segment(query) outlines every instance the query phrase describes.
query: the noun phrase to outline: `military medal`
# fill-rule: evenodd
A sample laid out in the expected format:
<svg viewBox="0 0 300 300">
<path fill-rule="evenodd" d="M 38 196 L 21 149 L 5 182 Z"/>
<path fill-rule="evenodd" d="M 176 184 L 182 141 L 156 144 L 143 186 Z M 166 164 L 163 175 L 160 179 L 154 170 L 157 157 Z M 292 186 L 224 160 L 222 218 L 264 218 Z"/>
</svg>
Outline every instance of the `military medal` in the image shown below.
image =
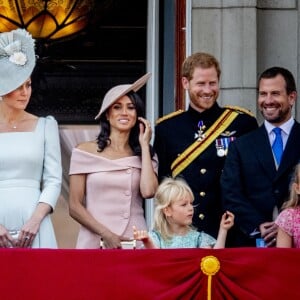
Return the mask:
<svg viewBox="0 0 300 300">
<path fill-rule="evenodd" d="M 227 155 L 229 145 L 234 139 L 235 141 L 235 137 L 231 136 L 229 137 L 224 137 L 217 139 L 216 140 L 215 145 L 216 143 L 217 156 L 222 157 Z"/>
<path fill-rule="evenodd" d="M 221 138 L 217 139 L 216 138 L 216 142 L 217 156 L 221 157 L 225 156 L 225 147 L 224 149 L 223 139 Z"/>
<path fill-rule="evenodd" d="M 198 140 L 198 141 L 202 141 L 205 137 L 204 130 L 205 132 L 206 126 L 204 124 L 202 120 L 201 119 L 198 123 L 197 127 L 199 128 L 197 132 L 195 133 L 194 138 Z"/>
<path fill-rule="evenodd" d="M 225 155 L 225 150 L 221 148 L 220 147 L 217 151 L 217 155 L 220 157 L 226 156 Z"/>
</svg>

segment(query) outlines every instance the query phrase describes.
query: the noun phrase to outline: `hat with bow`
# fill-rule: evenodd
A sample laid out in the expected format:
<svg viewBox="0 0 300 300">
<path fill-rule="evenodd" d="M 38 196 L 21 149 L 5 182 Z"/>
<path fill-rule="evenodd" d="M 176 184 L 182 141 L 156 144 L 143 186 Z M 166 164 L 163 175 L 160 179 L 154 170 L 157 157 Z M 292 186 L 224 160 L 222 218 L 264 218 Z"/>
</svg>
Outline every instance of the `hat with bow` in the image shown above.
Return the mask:
<svg viewBox="0 0 300 300">
<path fill-rule="evenodd" d="M 18 29 L 8 32 L 0 33 L 0 96 L 5 95 L 16 89 L 24 83 L 31 75 L 36 63 L 35 48 L 35 42 L 31 35 L 24 29 Z"/>
</svg>

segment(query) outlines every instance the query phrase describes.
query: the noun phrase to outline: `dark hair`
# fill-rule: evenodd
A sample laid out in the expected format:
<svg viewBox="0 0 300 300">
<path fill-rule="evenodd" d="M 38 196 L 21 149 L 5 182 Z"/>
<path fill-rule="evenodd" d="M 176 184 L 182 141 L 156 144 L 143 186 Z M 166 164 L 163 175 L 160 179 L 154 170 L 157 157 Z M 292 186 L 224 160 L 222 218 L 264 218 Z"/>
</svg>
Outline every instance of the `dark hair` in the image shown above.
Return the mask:
<svg viewBox="0 0 300 300">
<path fill-rule="evenodd" d="M 100 153 L 105 149 L 110 142 L 110 137 L 109 139 L 110 131 L 110 125 L 106 117 L 107 110 L 101 114 L 100 119 L 100 132 L 97 138 L 98 150 Z M 130 132 L 129 139 L 129 144 L 135 155 L 141 156 L 141 149 L 139 141 L 139 123 L 138 120 Z M 145 117 L 145 107 L 143 102 L 140 97 L 136 92 L 131 91 L 126 94 L 134 105 L 137 113 L 137 117 Z M 154 154 L 154 150 L 150 144 L 150 148 L 151 158 Z"/>
<path fill-rule="evenodd" d="M 294 77 L 290 71 L 284 68 L 280 67 L 271 67 L 263 72 L 259 77 L 258 82 L 258 87 L 261 80 L 262 79 L 268 79 L 276 77 L 278 75 L 282 75 L 286 83 L 286 91 L 288 95 L 293 92 L 295 92 L 297 91 Z"/>
</svg>

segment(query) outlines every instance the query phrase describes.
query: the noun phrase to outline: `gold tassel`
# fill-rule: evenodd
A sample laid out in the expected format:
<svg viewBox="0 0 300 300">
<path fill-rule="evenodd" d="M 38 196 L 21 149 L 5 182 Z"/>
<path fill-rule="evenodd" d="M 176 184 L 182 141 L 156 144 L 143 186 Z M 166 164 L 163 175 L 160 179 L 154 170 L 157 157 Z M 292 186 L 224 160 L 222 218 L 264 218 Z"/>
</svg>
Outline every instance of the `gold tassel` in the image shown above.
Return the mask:
<svg viewBox="0 0 300 300">
<path fill-rule="evenodd" d="M 201 263 L 200 266 L 203 273 L 208 276 L 207 298 L 209 300 L 211 300 L 211 294 L 212 276 L 214 275 L 219 271 L 220 267 L 220 263 L 218 259 L 214 256 L 206 256 L 201 259 Z"/>
</svg>

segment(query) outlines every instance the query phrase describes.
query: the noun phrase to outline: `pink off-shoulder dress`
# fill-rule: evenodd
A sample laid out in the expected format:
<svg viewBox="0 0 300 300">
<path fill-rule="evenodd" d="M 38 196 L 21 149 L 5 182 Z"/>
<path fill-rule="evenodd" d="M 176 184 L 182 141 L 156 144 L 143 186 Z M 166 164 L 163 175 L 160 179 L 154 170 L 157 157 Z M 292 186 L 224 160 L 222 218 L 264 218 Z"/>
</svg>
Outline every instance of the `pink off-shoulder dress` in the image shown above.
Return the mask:
<svg viewBox="0 0 300 300">
<path fill-rule="evenodd" d="M 97 220 L 108 228 L 113 232 L 118 235 L 131 238 L 133 234 L 132 226 L 134 225 L 141 230 L 147 230 L 143 206 L 143 199 L 140 193 L 141 157 L 135 156 L 128 157 L 112 160 L 74 148 L 72 152 L 70 166 L 70 175 L 77 174 L 87 174 L 86 189 L 86 208 Z M 83 249 L 95 249 L 99 248 L 100 242 L 100 236 L 92 232 L 83 226 L 80 227 L 76 248 Z M 158 164 L 156 156 L 152 159 L 154 171 L 157 173 Z"/>
</svg>

